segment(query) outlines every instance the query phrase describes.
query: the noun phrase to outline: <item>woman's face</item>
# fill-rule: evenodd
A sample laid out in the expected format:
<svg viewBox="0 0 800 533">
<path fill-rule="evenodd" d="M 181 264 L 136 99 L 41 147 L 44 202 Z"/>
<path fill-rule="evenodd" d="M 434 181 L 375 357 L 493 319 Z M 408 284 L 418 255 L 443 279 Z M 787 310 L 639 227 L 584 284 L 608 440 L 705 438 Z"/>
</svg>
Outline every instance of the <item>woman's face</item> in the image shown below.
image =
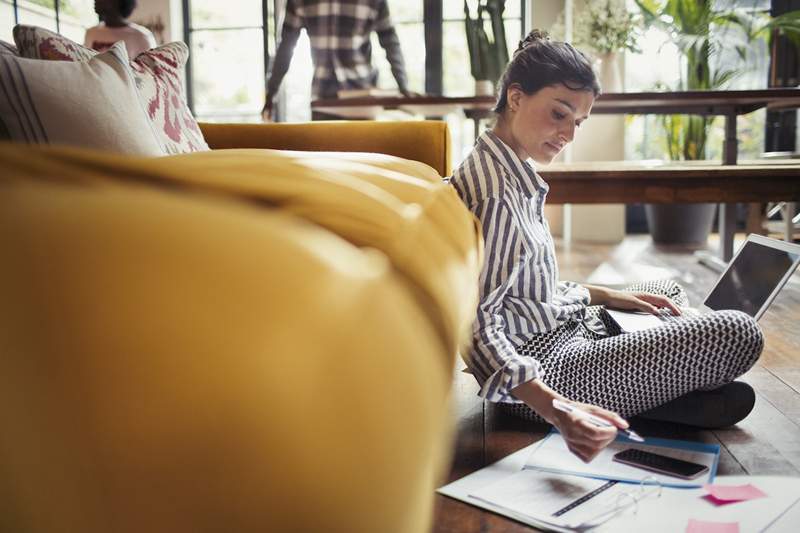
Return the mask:
<svg viewBox="0 0 800 533">
<path fill-rule="evenodd" d="M 515 152 L 524 159 L 528 157 L 541 164 L 546 164 L 552 161 L 575 136 L 576 130 L 588 117 L 595 99 L 594 94 L 588 90 L 573 90 L 561 84 L 544 88 L 531 95 L 525 94 L 518 85 L 514 84 L 508 90 L 508 104 L 505 116 L 509 123 Z"/>
</svg>

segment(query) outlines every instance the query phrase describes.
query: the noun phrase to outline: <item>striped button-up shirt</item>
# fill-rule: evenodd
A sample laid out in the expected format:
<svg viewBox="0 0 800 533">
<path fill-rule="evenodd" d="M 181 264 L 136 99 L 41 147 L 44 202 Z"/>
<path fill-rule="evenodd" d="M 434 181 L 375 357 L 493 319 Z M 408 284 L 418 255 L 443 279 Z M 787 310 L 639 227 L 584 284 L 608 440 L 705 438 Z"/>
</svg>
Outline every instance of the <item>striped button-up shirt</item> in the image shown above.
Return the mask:
<svg viewBox="0 0 800 533">
<path fill-rule="evenodd" d="M 463 201 L 481 222 L 485 244 L 485 261 L 480 278 L 480 299 L 473 331 L 473 344 L 464 360 L 481 385 L 480 395 L 490 401 L 519 403 L 509 392 L 516 386 L 543 376 L 540 366 L 534 358 L 519 355 L 518 350 L 537 334 L 550 332 L 571 319 L 583 319 L 590 297 L 587 289 L 575 283 L 558 281 L 558 269 L 553 241 L 543 209 L 549 187 L 536 172 L 529 162 L 522 160 L 490 130 L 480 136 L 472 152 L 454 173 L 450 181 Z"/>
<path fill-rule="evenodd" d="M 407 79 L 400 43 L 390 17 L 387 0 L 288 0 L 282 32 L 298 32 L 305 27 L 310 39 L 314 69 L 312 93 L 315 97 L 335 97 L 338 89 L 366 89 L 376 85 L 377 71 L 372 64 L 371 53 L 372 49 L 370 37 L 373 30 L 377 33 L 379 42 L 385 50 L 394 76 L 401 91 L 407 90 Z M 268 87 L 268 93 L 273 95 L 277 87 Z"/>
</svg>

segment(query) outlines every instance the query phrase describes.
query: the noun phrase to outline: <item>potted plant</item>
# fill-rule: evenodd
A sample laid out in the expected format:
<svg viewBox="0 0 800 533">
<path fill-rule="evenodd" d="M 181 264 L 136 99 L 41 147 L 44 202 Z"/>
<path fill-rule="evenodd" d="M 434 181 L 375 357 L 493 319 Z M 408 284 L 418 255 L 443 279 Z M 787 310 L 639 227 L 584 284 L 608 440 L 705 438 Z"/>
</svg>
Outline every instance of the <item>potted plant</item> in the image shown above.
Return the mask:
<svg viewBox="0 0 800 533">
<path fill-rule="evenodd" d="M 748 43 L 759 38 L 770 38 L 774 32 L 783 33 L 796 42 L 800 39 L 800 11 L 773 18 L 767 13 L 752 13 L 734 8 L 715 10 L 713 0 L 635 0 L 642 12 L 646 26 L 658 27 L 669 35 L 682 56 L 684 69 L 680 85 L 672 90 L 709 90 L 725 88 L 744 65 L 719 66 L 713 59 L 724 46 L 735 46 L 741 61 L 747 63 Z M 646 212 L 651 234 L 655 242 L 669 244 L 705 245 L 713 223 L 715 204 L 674 204 L 670 205 L 646 205 Z M 697 116 L 673 115 L 662 117 L 661 121 L 666 133 L 667 151 L 673 160 L 694 160 L 705 159 L 706 143 L 713 118 Z M 720 29 L 734 25 L 744 31 L 745 43 L 722 42 L 727 34 Z"/>
<path fill-rule="evenodd" d="M 642 24 L 641 16 L 628 10 L 624 0 L 587 1 L 583 6 L 573 6 L 573 28 L 572 43 L 581 50 L 590 53 L 598 63 L 596 69 L 604 92 L 617 92 L 622 90 L 622 78 L 619 71 L 618 53 L 626 51 L 639 52 L 638 41 L 641 35 Z M 557 19 L 552 34 L 560 38 L 565 38 L 564 12 Z"/>
<path fill-rule="evenodd" d="M 641 25 L 640 17 L 626 9 L 624 0 L 607 0 L 603 2 L 587 2 L 585 10 L 578 14 L 576 22 L 576 42 L 585 40 L 585 46 L 594 51 L 599 62 L 599 76 L 605 92 L 616 92 L 621 91 L 623 87 L 622 78 L 619 72 L 619 62 L 617 58 L 618 53 L 627 50 L 633 52 L 639 52 L 637 41 L 640 35 Z"/>
<path fill-rule="evenodd" d="M 493 95 L 495 87 L 509 59 L 503 16 L 505 9 L 505 0 L 477 0 L 477 15 L 473 19 L 468 0 L 464 0 L 465 26 L 468 49 L 470 57 L 471 73 L 475 81 L 475 95 Z M 486 18 L 488 15 L 489 28 L 491 35 L 487 33 Z"/>
</svg>

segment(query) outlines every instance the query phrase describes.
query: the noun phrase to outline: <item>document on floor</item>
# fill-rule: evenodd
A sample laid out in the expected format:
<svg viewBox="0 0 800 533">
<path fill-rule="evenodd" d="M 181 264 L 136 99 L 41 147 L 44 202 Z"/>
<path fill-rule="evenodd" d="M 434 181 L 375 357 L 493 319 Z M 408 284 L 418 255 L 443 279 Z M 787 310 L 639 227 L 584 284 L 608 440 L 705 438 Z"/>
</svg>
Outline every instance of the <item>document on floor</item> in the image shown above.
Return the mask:
<svg viewBox="0 0 800 533">
<path fill-rule="evenodd" d="M 628 506 L 637 505 L 640 500 L 659 494 L 660 486 L 638 486 L 612 481 L 533 470 L 522 470 L 471 493 L 470 497 L 503 509 L 512 514 L 522 516 L 544 525 L 571 530 L 595 527 L 609 520 Z"/>
<path fill-rule="evenodd" d="M 611 484 L 606 480 L 523 469 L 527 459 L 539 443 L 520 450 L 495 463 L 440 488 L 437 492 L 444 495 L 546 531 L 583 531 L 595 525 L 594 531 L 613 533 L 619 531 L 646 531 L 650 533 L 685 532 L 691 521 L 711 523 L 737 523 L 740 532 L 796 533 L 800 528 L 800 477 L 722 477 L 716 478 L 715 485 L 729 486 L 732 491 L 737 486 L 751 484 L 765 496 L 735 503 L 718 505 L 709 500 L 707 488 L 664 488 L 621 482 Z"/>
<path fill-rule="evenodd" d="M 569 451 L 563 438 L 555 429 L 535 448 L 526 461 L 525 468 L 557 473 L 570 474 L 600 479 L 633 482 L 657 483 L 666 487 L 697 487 L 713 482 L 718 465 L 720 449 L 717 445 L 665 439 L 647 438 L 644 443 L 637 443 L 620 435 L 592 461 L 586 464 Z M 614 454 L 631 448 L 650 452 L 706 466 L 708 470 L 705 474 L 693 479 L 687 480 L 672 476 L 646 471 L 640 468 L 612 461 Z"/>
</svg>

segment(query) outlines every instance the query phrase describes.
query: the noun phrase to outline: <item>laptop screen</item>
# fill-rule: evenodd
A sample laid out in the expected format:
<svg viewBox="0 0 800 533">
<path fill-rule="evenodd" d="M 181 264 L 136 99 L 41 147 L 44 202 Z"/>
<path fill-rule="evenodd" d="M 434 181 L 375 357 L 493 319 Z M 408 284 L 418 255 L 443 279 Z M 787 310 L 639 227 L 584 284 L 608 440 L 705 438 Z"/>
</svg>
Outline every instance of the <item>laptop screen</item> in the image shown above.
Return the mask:
<svg viewBox="0 0 800 533">
<path fill-rule="evenodd" d="M 798 259 L 798 254 L 793 253 L 748 240 L 705 301 L 705 305 L 714 310 L 730 309 L 743 311 L 754 318 Z"/>
</svg>

